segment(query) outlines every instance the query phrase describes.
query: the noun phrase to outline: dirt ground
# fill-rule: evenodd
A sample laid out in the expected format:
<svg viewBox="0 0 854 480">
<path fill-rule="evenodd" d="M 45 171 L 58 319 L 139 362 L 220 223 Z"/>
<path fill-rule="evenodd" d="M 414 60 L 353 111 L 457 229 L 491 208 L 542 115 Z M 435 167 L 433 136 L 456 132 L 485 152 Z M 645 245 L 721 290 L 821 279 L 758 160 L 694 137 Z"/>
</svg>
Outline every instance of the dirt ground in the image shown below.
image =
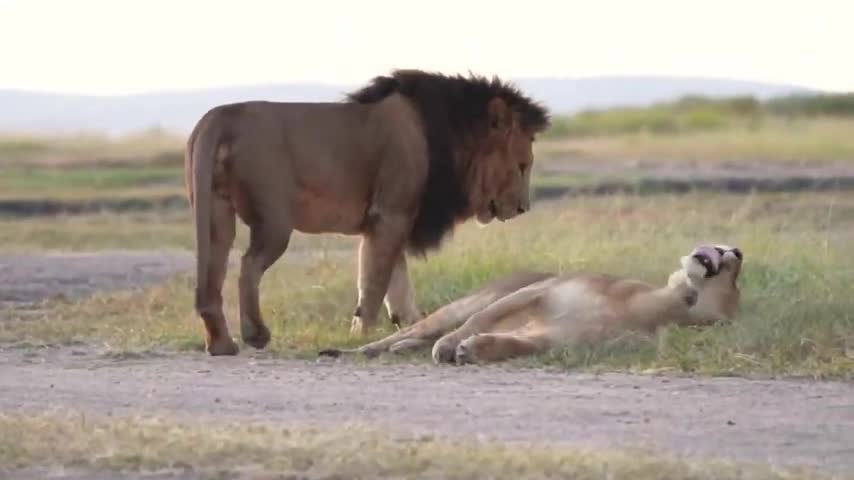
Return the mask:
<svg viewBox="0 0 854 480">
<path fill-rule="evenodd" d="M 94 253 L 34 253 L 0 254 L 0 307 L 31 308 L 43 300 L 60 297 L 71 299 L 92 294 L 96 292 L 136 288 L 160 281 L 173 274 L 192 269 L 194 259 L 190 253 L 182 251 L 140 252 L 132 251 L 102 251 Z"/>
<path fill-rule="evenodd" d="M 0 411 L 8 413 L 69 409 L 107 415 L 150 415 L 216 422 L 224 419 L 274 422 L 291 425 L 335 426 L 347 422 L 364 423 L 400 432 L 460 436 L 477 436 L 505 441 L 536 441 L 586 447 L 640 447 L 677 455 L 812 466 L 831 472 L 854 472 L 854 383 L 720 378 L 713 379 L 615 374 L 598 375 L 518 369 L 502 366 L 437 367 L 430 364 L 404 365 L 379 362 L 363 365 L 333 360 L 302 361 L 278 360 L 246 348 L 235 358 L 212 358 L 202 354 L 153 354 L 135 358 L 115 358 L 87 348 L 29 349 L 0 346 Z M 84 295 L 104 288 L 128 288 L 156 281 L 192 265 L 190 253 L 105 252 L 94 255 L 17 255 L 0 257 L 0 293 L 3 301 L 20 309 L 55 294 Z"/>
</svg>

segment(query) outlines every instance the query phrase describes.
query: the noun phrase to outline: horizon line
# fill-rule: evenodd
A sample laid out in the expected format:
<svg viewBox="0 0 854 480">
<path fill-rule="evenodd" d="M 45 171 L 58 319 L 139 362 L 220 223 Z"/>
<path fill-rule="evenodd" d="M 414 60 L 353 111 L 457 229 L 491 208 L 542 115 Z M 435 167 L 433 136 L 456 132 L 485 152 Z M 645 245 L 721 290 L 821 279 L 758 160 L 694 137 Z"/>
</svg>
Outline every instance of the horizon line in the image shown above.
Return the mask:
<svg viewBox="0 0 854 480">
<path fill-rule="evenodd" d="M 154 95 L 168 95 L 196 93 L 209 91 L 254 88 L 291 87 L 323 87 L 327 88 L 346 87 L 354 87 L 371 79 L 360 82 L 332 82 L 324 80 L 303 80 L 233 83 L 214 86 L 158 88 L 147 90 L 130 90 L 119 93 L 94 93 L 90 91 L 49 89 L 16 87 L 0 87 L 0 93 L 33 94 L 51 96 L 70 96 L 102 98 L 128 97 Z M 611 79 L 659 79 L 721 81 L 760 84 L 823 93 L 835 93 L 854 92 L 854 90 L 838 90 L 822 88 L 790 82 L 775 81 L 723 76 L 657 74 L 601 74 L 581 76 L 553 75 L 507 76 L 508 81 L 516 82 L 550 80 L 555 81 L 583 81 Z"/>
</svg>

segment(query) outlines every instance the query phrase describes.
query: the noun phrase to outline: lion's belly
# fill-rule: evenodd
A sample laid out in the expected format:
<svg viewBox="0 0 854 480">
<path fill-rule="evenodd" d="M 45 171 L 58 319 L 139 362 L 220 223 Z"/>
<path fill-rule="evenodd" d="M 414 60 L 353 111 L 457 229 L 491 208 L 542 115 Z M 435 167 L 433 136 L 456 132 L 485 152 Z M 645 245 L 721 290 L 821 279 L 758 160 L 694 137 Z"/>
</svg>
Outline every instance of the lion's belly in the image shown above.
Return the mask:
<svg viewBox="0 0 854 480">
<path fill-rule="evenodd" d="M 339 200 L 330 195 L 323 195 L 304 189 L 295 194 L 292 211 L 293 228 L 298 231 L 311 234 L 324 233 L 358 234 L 361 230 L 366 209 L 366 206 L 356 201 Z"/>
</svg>

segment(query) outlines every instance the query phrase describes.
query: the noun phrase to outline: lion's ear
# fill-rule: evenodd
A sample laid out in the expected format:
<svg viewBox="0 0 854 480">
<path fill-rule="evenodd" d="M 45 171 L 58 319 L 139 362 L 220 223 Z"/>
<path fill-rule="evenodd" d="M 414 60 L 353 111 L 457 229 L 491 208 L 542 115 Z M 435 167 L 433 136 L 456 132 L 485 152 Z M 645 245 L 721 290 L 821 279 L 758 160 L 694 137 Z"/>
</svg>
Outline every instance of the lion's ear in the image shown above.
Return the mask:
<svg viewBox="0 0 854 480">
<path fill-rule="evenodd" d="M 495 132 L 505 131 L 512 126 L 512 112 L 504 100 L 499 97 L 495 97 L 488 103 L 488 113 L 490 129 Z"/>
</svg>

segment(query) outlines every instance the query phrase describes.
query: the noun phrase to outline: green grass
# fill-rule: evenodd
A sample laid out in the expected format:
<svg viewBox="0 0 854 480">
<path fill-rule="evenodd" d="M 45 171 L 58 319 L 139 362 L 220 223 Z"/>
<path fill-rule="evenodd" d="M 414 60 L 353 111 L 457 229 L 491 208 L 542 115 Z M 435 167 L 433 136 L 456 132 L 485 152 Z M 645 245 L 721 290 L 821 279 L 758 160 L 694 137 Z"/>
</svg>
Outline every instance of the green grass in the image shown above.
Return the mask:
<svg viewBox="0 0 854 480">
<path fill-rule="evenodd" d="M 582 111 L 570 117 L 560 117 L 555 120 L 549 131 L 545 133 L 545 138 L 570 137 L 580 137 L 596 135 L 614 135 L 645 132 L 660 134 L 673 134 L 694 131 L 705 131 L 729 128 L 755 128 L 762 124 L 766 113 L 759 102 L 749 97 L 717 100 L 712 100 L 695 97 L 687 97 L 674 102 L 665 102 L 644 107 L 618 108 Z"/>
<path fill-rule="evenodd" d="M 43 250 L 60 251 L 91 251 L 109 249 L 156 249 L 171 248 L 194 249 L 194 233 L 189 209 L 176 210 L 118 214 L 106 213 L 83 215 L 64 215 L 48 217 L 31 217 L 19 219 L 0 219 L 0 252 L 8 253 Z M 296 232 L 293 236 L 289 247 L 290 251 L 301 251 L 309 249 L 334 250 L 353 247 L 358 238 L 338 235 L 310 236 Z M 235 248 L 244 249 L 248 243 L 248 232 L 241 225 L 235 243 Z"/>
<path fill-rule="evenodd" d="M 853 94 L 838 95 L 781 97 L 763 103 L 750 97 L 715 99 L 688 96 L 674 101 L 657 103 L 649 106 L 586 111 L 567 117 L 557 117 L 538 146 L 539 153 L 547 159 L 572 158 L 634 160 L 654 162 L 680 161 L 708 163 L 766 162 L 787 163 L 854 162 L 854 140 L 849 133 L 854 126 Z"/>
<path fill-rule="evenodd" d="M 60 167 L 42 167 L 32 168 L 16 167 L 0 169 L 0 198 L 12 199 L 31 198 L 58 199 L 91 198 L 125 196 L 140 196 L 160 194 L 184 194 L 183 182 L 185 178 L 181 167 L 149 165 L 119 165 L 117 166 L 82 166 L 74 168 Z"/>
<path fill-rule="evenodd" d="M 572 136 L 556 136 L 536 143 L 537 153 L 544 163 L 562 160 L 639 160 L 653 163 L 674 162 L 695 162 L 703 164 L 730 164 L 766 162 L 770 164 L 802 164 L 817 165 L 829 163 L 844 163 L 851 164 L 854 160 L 854 138 L 850 133 L 854 128 L 854 119 L 844 118 L 797 118 L 789 120 L 771 117 L 758 126 L 748 128 L 744 125 L 727 128 L 697 129 L 672 134 L 646 131 L 635 131 L 616 134 L 596 134 Z"/>
<path fill-rule="evenodd" d="M 49 415 L 0 415 L 0 472 L 46 471 L 60 467 L 87 472 L 147 472 L 168 469 L 199 475 L 203 478 L 436 478 L 468 479 L 473 478 L 515 479 L 522 478 L 599 478 L 643 480 L 648 479 L 789 479 L 826 478 L 809 470 L 717 461 L 684 460 L 642 452 L 562 448 L 543 445 L 506 445 L 470 439 L 451 440 L 397 435 L 357 425 L 347 425 L 334 430 L 294 429 L 258 424 L 219 423 L 215 425 L 196 423 L 178 423 L 155 419 L 116 419 L 90 418 L 80 414 Z"/>
<path fill-rule="evenodd" d="M 519 268 L 539 268 L 557 272 L 582 269 L 600 271 L 662 283 L 678 265 L 678 257 L 701 241 L 736 243 L 746 254 L 742 279 L 743 312 L 733 324 L 706 329 L 670 328 L 656 336 L 628 335 L 602 345 L 554 352 L 533 361 L 565 368 L 599 368 L 636 371 L 659 367 L 709 374 L 779 374 L 853 378 L 854 366 L 854 298 L 850 294 L 850 281 L 854 276 L 854 194 L 747 195 L 694 194 L 679 196 L 584 198 L 537 206 L 532 212 L 513 221 L 482 228 L 466 223 L 440 252 L 426 261 L 413 261 L 412 269 L 420 306 L 430 311 L 487 281 Z M 202 327 L 192 310 L 192 278 L 180 278 L 137 294 L 100 295 L 84 301 L 49 305 L 41 318 L 0 322 L 0 340 L 58 344 L 76 341 L 101 344 L 111 351 L 158 349 L 201 349 Z M 358 344 L 346 333 L 355 298 L 355 238 L 339 236 L 302 236 L 300 241 L 319 250 L 309 261 L 292 250 L 267 273 L 262 284 L 262 309 L 274 336 L 269 348 L 274 354 L 286 356 L 312 355 L 318 348 Z M 102 224 L 83 233 L 55 224 L 54 235 L 62 235 L 66 244 L 96 238 L 93 248 L 123 248 L 127 227 L 117 228 L 104 217 Z M 158 222 L 136 230 L 153 247 L 186 246 L 192 228 L 176 219 L 162 235 Z M 236 267 L 232 267 L 225 286 L 226 312 L 236 336 Z M 327 237 L 332 244 L 317 243 Z"/>
<path fill-rule="evenodd" d="M 114 165 L 107 166 L 51 167 L 22 167 L 0 168 L 0 199 L 87 200 L 125 198 L 154 198 L 166 196 L 186 196 L 183 167 L 148 165 Z M 571 176 L 537 175 L 532 180 L 533 189 L 542 186 L 575 186 L 595 183 L 599 179 L 590 175 L 579 174 Z"/>
</svg>

